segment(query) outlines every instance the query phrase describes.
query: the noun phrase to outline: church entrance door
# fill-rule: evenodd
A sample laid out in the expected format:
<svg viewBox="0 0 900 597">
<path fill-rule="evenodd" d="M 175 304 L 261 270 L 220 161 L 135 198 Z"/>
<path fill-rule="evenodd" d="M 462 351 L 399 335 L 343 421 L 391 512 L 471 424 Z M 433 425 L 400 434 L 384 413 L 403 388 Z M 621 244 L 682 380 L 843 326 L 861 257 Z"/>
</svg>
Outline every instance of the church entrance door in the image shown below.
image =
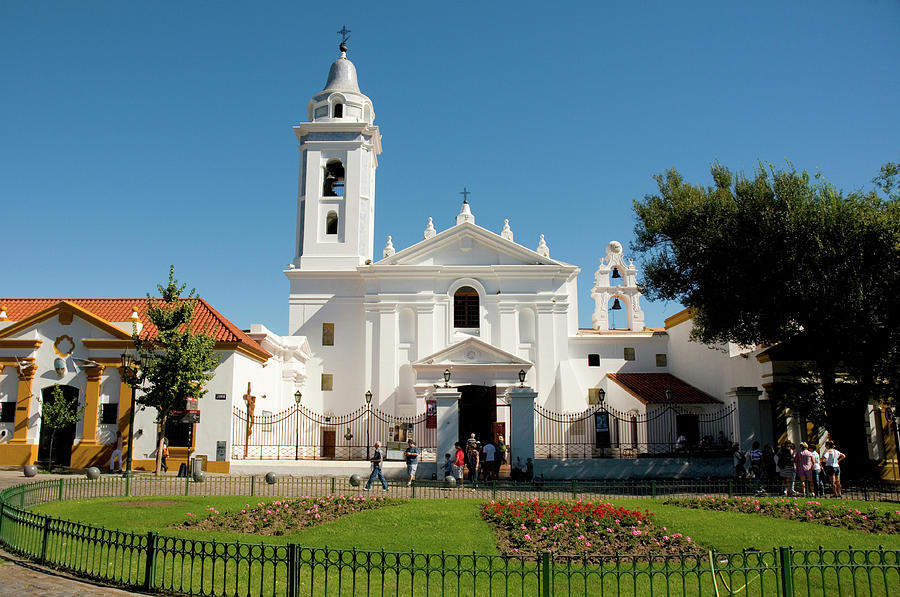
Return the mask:
<svg viewBox="0 0 900 597">
<path fill-rule="evenodd" d="M 497 422 L 496 393 L 496 386 L 471 386 L 464 386 L 457 388 L 461 395 L 459 401 L 459 441 L 464 448 L 471 433 L 475 433 L 476 437 L 482 444 L 493 440 L 493 424 Z"/>
</svg>

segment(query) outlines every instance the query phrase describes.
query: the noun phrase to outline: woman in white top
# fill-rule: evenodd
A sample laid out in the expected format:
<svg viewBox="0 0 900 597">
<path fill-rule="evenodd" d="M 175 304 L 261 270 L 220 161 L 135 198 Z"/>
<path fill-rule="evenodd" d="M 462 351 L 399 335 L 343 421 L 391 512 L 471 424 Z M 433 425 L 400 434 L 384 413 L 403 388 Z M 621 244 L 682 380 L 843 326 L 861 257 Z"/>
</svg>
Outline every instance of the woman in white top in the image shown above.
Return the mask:
<svg viewBox="0 0 900 597">
<path fill-rule="evenodd" d="M 833 441 L 826 441 L 826 450 L 823 455 L 825 472 L 830 477 L 832 490 L 835 498 L 841 498 L 840 463 L 846 456 L 835 448 Z"/>
<path fill-rule="evenodd" d="M 823 473 L 822 471 L 820 455 L 818 451 L 818 446 L 814 444 L 810 444 L 809 449 L 812 454 L 813 462 L 813 488 L 816 496 L 821 497 L 824 495 L 824 484 L 822 478 Z"/>
</svg>

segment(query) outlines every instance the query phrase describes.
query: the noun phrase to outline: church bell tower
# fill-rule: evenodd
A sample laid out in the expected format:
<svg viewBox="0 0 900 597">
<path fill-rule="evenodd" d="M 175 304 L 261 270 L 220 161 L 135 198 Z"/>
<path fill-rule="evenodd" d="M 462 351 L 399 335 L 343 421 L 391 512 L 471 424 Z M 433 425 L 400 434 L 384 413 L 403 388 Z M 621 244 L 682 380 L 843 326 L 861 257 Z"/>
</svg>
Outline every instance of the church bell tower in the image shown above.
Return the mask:
<svg viewBox="0 0 900 597">
<path fill-rule="evenodd" d="M 294 128 L 299 144 L 300 154 L 296 250 L 290 266 L 309 271 L 351 270 L 373 259 L 375 173 L 381 148 L 381 139 L 378 127 L 373 124 L 375 115 L 372 101 L 359 90 L 355 65 L 347 58 L 347 46 L 342 42 L 340 46 L 340 56 L 331 66 L 325 88 L 310 99 L 307 110 L 307 121 Z"/>
</svg>

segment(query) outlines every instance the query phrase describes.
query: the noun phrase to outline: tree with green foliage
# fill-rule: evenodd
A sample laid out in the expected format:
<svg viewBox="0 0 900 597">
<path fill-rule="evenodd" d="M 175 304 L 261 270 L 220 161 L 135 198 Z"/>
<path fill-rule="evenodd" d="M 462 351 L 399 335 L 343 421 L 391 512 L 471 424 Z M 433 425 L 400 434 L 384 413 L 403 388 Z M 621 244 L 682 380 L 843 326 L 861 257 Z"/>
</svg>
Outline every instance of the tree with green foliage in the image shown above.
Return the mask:
<svg viewBox="0 0 900 597">
<path fill-rule="evenodd" d="M 742 345 L 785 345 L 795 356 L 794 360 L 810 362 L 808 374 L 796 393 L 820 405 L 828 430 L 850 456 L 862 463 L 867 454 L 863 420 L 866 404 L 874 397 L 897 396 L 886 374 L 898 355 L 900 316 L 900 203 L 893 193 L 896 165 L 887 165 L 875 182 L 886 198 L 874 191 L 845 194 L 819 176 L 812 177 L 789 166 L 785 171 L 760 165 L 751 177 L 732 172 L 716 162 L 711 168 L 713 187 L 688 184 L 675 169 L 655 177 L 659 192 L 634 203 L 637 217 L 635 249 L 644 256 L 644 291 L 650 299 L 676 300 L 692 308 L 694 319 L 693 339 L 707 343 L 732 342 Z"/>
<path fill-rule="evenodd" d="M 77 393 L 68 399 L 59 385 L 55 384 L 51 391 L 49 399 L 42 404 L 42 424 L 51 429 L 49 455 L 50 460 L 48 468 L 52 470 L 53 462 L 53 445 L 57 431 L 71 425 L 75 424 L 82 419 L 85 409 L 85 403 L 78 407 Z"/>
<path fill-rule="evenodd" d="M 160 297 L 156 299 L 147 294 L 147 317 L 157 330 L 154 337 L 140 338 L 137 329 L 133 329 L 133 339 L 142 363 L 140 377 L 145 388 L 137 400 L 140 404 L 156 408 L 159 431 L 155 471 L 159 475 L 167 424 L 173 410 L 183 410 L 188 398 L 200 399 L 207 391 L 205 385 L 213 376 L 219 361 L 214 351 L 215 339 L 207 333 L 195 331 L 193 325 L 194 312 L 198 299 L 193 288 L 186 298 L 181 296 L 187 285 L 179 285 L 174 276 L 174 266 L 170 266 L 169 279 L 167 285 L 157 285 Z"/>
</svg>

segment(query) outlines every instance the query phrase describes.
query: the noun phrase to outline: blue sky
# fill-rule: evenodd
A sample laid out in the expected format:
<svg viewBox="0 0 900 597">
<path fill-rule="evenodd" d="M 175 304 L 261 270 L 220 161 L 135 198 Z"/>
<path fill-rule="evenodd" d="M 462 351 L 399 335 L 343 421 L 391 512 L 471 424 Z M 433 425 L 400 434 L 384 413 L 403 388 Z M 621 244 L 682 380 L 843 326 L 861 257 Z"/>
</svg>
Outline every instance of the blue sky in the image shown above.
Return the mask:
<svg viewBox="0 0 900 597">
<path fill-rule="evenodd" d="M 352 30 L 349 46 L 363 92 L 373 99 L 383 141 L 376 191 L 376 256 L 390 233 L 398 250 L 420 240 L 429 215 L 440 232 L 453 224 L 464 184 L 478 224 L 497 232 L 508 217 L 517 241 L 534 249 L 542 232 L 554 257 L 580 266 L 579 311 L 581 326 L 590 326 L 592 276 L 608 240 L 632 241 L 634 222 L 632 201 L 656 190 L 652 175 L 674 166 L 692 182 L 708 184 L 712 160 L 751 172 L 759 160 L 817 171 L 845 190 L 867 188 L 883 162 L 900 160 L 900 2 L 893 0 L 830 1 L 600 2 L 61 2 L 2 0 L 0 4 L 0 219 L 3 223 L 1 297 L 143 296 L 166 278 L 168 266 L 241 328 L 259 321 L 279 333 L 287 332 L 287 282 L 281 271 L 292 257 L 299 159 L 291 127 L 304 119 L 308 98 L 323 87 L 343 24 Z M 658 326 L 681 306 L 645 303 L 647 325 Z"/>
</svg>

